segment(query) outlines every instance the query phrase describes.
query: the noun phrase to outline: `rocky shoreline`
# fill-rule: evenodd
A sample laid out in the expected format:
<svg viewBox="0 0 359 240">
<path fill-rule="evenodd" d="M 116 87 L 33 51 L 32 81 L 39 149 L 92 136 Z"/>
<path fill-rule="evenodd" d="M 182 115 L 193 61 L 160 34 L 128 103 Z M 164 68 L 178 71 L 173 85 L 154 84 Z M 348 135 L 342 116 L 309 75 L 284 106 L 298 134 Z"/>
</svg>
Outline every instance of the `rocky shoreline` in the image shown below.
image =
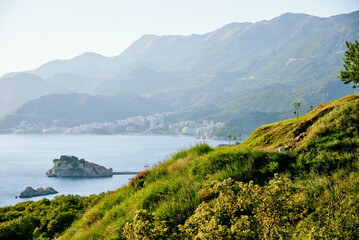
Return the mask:
<svg viewBox="0 0 359 240">
<path fill-rule="evenodd" d="M 39 196 L 43 196 L 53 194 L 57 194 L 58 192 L 51 187 L 47 187 L 46 189 L 41 188 L 37 188 L 36 190 L 31 187 L 27 187 L 23 192 L 22 191 L 19 197 L 22 198 L 30 198 Z"/>
<path fill-rule="evenodd" d="M 53 159 L 54 166 L 49 170 L 45 173 L 49 177 L 58 177 L 81 178 L 85 177 L 86 178 L 109 177 L 113 177 L 113 172 L 112 168 L 107 169 L 103 166 L 99 165 L 95 163 L 89 162 L 82 159 L 79 160 L 76 156 L 61 156 L 60 159 Z"/>
</svg>

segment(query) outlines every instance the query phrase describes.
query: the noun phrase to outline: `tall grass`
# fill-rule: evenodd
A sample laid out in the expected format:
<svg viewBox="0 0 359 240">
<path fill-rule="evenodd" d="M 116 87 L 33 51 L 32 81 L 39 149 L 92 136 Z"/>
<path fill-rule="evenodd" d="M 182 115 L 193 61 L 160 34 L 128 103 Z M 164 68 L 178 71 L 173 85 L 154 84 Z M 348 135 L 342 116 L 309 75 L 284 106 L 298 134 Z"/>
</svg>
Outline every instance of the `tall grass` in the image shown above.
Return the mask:
<svg viewBox="0 0 359 240">
<path fill-rule="evenodd" d="M 358 219 L 359 179 L 359 131 L 359 95 L 338 100 L 318 107 L 304 116 L 265 126 L 259 129 L 243 143 L 239 146 L 222 148 L 213 148 L 203 143 L 178 151 L 167 161 L 162 162 L 147 172 L 141 173 L 131 181 L 130 187 L 125 187 L 107 196 L 96 206 L 90 210 L 63 235 L 60 239 L 124 239 L 122 230 L 127 222 L 132 222 L 137 210 L 144 209 L 150 214 L 154 214 L 153 219 L 165 227 L 169 238 L 178 239 L 180 235 L 179 226 L 183 226 L 188 219 L 195 214 L 196 210 L 201 203 L 214 201 L 220 196 L 213 191 L 213 181 L 223 181 L 228 178 L 246 183 L 252 181 L 264 190 L 276 173 L 291 179 L 305 201 L 305 208 L 293 224 L 286 236 L 299 239 L 332 239 L 337 238 L 354 239 L 350 236 L 358 236 L 359 223 Z M 277 147 L 286 145 L 290 146 L 286 153 L 277 153 Z M 276 201 L 276 197 L 271 197 L 272 201 Z"/>
</svg>

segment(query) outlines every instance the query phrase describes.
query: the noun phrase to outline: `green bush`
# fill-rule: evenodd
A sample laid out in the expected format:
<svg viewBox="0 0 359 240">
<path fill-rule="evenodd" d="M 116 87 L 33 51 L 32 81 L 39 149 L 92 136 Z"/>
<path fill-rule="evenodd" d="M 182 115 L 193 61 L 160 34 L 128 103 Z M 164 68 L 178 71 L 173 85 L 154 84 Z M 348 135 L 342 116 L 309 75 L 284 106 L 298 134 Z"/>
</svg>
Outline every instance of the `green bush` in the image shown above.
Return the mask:
<svg viewBox="0 0 359 240">
<path fill-rule="evenodd" d="M 147 240 L 154 239 L 167 239 L 168 236 L 167 229 L 165 226 L 165 222 L 159 220 L 155 218 L 153 214 L 149 213 L 145 210 L 141 209 L 141 210 L 136 211 L 136 214 L 132 223 L 127 223 L 123 228 L 123 234 L 127 239 L 138 240 L 149 239 Z"/>
<path fill-rule="evenodd" d="M 276 176 L 266 187 L 261 187 L 253 184 L 253 182 L 248 183 L 238 182 L 228 179 L 221 182 L 216 182 L 213 187 L 214 191 L 219 195 L 213 201 L 201 203 L 193 215 L 186 221 L 184 225 L 179 226 L 183 239 L 280 239 L 287 238 L 291 235 L 294 228 L 294 224 L 303 218 L 306 209 L 305 205 L 306 199 L 294 186 L 290 180 L 286 178 Z"/>
<path fill-rule="evenodd" d="M 4 208 L 0 208 L 0 239 L 33 239 L 33 236 L 44 238 L 52 238 L 58 235 L 72 224 L 74 220 L 81 216 L 84 210 L 97 203 L 102 196 L 103 195 L 92 195 L 88 197 L 84 197 L 69 195 L 66 196 L 62 195 L 61 196 L 57 196 L 51 201 L 44 198 L 43 200 L 35 202 L 29 201 L 20 203 L 14 206 Z"/>
</svg>

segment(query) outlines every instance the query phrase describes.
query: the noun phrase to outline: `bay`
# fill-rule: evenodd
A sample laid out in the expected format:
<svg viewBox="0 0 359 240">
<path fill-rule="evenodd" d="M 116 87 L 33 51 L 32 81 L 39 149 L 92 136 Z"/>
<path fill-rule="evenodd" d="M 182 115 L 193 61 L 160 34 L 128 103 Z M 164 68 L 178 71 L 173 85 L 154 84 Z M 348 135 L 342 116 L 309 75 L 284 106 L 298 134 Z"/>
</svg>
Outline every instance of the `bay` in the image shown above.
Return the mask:
<svg viewBox="0 0 359 240">
<path fill-rule="evenodd" d="M 14 205 L 19 202 L 31 200 L 34 201 L 42 199 L 44 197 L 37 197 L 29 199 L 25 199 L 15 198 L 27 187 L 40 188 L 52 187 L 61 194 L 69 194 L 88 195 L 115 190 L 128 183 L 132 175 L 117 175 L 107 178 L 48 178 L 45 173 L 49 169 L 53 166 L 52 160 L 58 158 L 62 155 L 73 155 L 91 162 L 95 162 L 108 168 L 112 167 L 114 171 L 143 171 L 146 165 L 152 166 L 155 164 L 168 158 L 177 151 L 195 144 L 201 141 L 193 137 L 175 136 L 159 136 L 99 135 L 0 135 L 0 207 Z M 228 141 L 205 140 L 209 145 L 215 146 Z M 50 195 L 45 198 L 52 199 L 55 195 Z"/>
</svg>

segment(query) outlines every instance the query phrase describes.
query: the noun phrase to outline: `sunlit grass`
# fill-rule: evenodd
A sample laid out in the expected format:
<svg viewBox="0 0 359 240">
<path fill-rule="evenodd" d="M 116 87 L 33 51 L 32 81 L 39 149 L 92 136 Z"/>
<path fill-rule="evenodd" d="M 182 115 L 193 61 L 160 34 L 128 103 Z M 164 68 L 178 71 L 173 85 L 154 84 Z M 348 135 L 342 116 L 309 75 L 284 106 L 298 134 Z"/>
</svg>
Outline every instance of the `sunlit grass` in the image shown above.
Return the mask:
<svg viewBox="0 0 359 240">
<path fill-rule="evenodd" d="M 287 229 L 283 236 L 300 239 L 316 238 L 322 236 L 327 239 L 333 239 L 339 236 L 350 238 L 349 233 L 355 236 L 359 236 L 355 229 L 359 229 L 359 194 L 359 113 L 359 95 L 353 95 L 318 107 L 308 114 L 281 122 L 264 126 L 255 131 L 245 142 L 237 146 L 213 148 L 203 142 L 189 148 L 181 149 L 167 160 L 160 163 L 134 177 L 129 185 L 104 195 L 96 205 L 86 210 L 81 218 L 73 223 L 59 239 L 124 239 L 123 228 L 127 223 L 132 222 L 138 210 L 142 209 L 154 219 L 166 234 L 177 240 L 181 233 L 178 226 L 184 226 L 186 221 L 196 214 L 196 210 L 204 202 L 210 204 L 220 197 L 213 189 L 213 182 L 224 182 L 228 179 L 245 184 L 251 182 L 264 191 L 277 173 L 284 182 L 291 182 L 291 186 L 297 189 L 295 193 L 305 206 L 301 211 L 292 226 L 287 226 L 282 229 Z M 290 146 L 285 153 L 278 153 L 279 146 Z M 276 198 L 269 196 L 269 205 L 276 205 Z M 261 230 L 254 231 L 260 235 Z"/>
</svg>

